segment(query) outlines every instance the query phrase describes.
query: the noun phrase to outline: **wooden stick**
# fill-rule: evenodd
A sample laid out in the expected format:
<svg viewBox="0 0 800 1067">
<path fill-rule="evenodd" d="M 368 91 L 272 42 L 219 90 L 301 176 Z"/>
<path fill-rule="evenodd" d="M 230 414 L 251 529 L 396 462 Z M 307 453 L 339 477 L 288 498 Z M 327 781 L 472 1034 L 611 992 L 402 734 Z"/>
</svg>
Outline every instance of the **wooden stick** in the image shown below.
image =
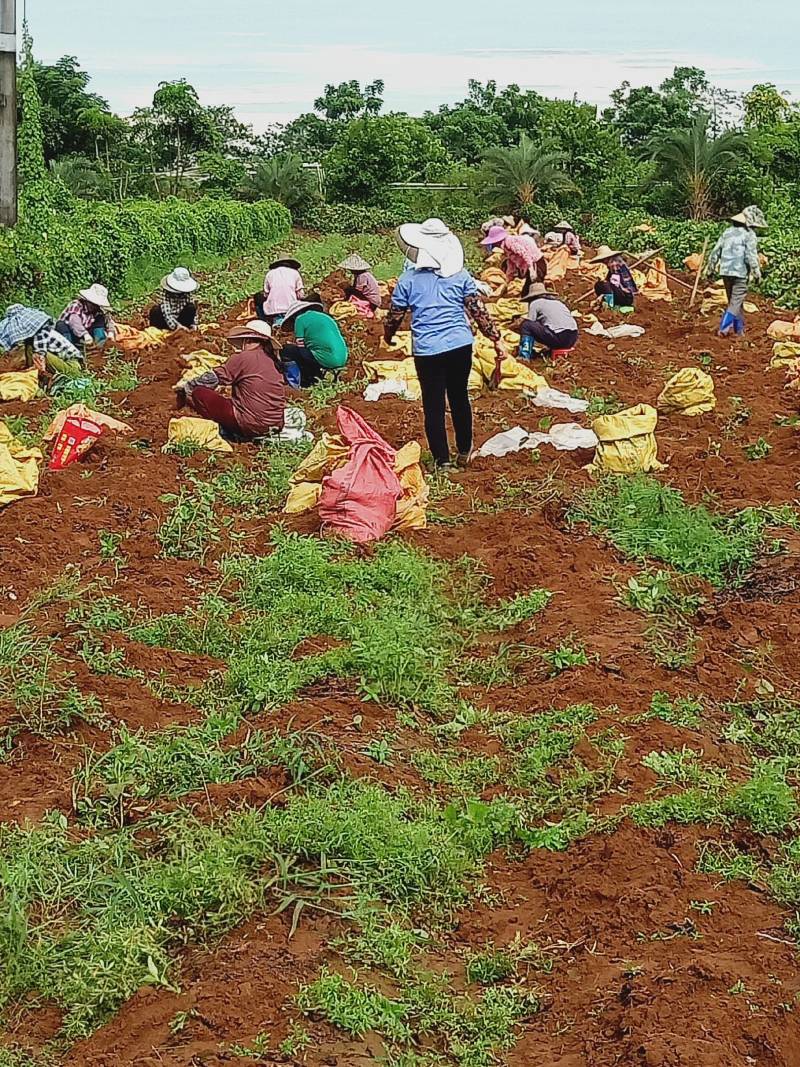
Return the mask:
<svg viewBox="0 0 800 1067">
<path fill-rule="evenodd" d="M 696 300 L 703 270 L 705 265 L 705 261 L 710 237 L 706 236 L 704 240 L 703 248 L 701 254 L 701 260 L 698 268 L 689 305 L 690 309 L 694 304 Z"/>
<path fill-rule="evenodd" d="M 631 271 L 641 264 L 659 255 L 664 249 L 658 249 L 648 252 L 628 267 Z M 578 298 L 573 304 L 577 304 L 582 302 L 591 296 L 596 295 L 594 287 L 592 289 Z"/>
</svg>

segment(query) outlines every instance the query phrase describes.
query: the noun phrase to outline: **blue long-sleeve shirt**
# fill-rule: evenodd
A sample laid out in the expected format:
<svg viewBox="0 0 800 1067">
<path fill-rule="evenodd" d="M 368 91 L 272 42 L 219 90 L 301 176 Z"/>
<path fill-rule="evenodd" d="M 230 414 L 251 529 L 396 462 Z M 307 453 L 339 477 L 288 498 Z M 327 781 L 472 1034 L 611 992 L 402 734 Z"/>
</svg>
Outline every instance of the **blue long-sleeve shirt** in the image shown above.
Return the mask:
<svg viewBox="0 0 800 1067">
<path fill-rule="evenodd" d="M 748 278 L 751 274 L 756 282 L 762 277 L 758 255 L 758 240 L 752 230 L 741 226 L 730 226 L 723 233 L 712 251 L 709 263 L 709 271 L 717 271 L 724 277 Z"/>
</svg>

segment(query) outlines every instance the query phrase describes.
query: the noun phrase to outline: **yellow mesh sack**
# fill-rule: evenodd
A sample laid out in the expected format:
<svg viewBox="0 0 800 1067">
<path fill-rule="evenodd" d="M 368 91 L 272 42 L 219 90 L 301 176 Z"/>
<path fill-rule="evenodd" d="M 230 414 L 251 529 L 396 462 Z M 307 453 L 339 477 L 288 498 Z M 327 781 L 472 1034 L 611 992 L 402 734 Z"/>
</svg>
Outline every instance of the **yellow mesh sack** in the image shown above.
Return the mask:
<svg viewBox="0 0 800 1067">
<path fill-rule="evenodd" d="M 655 431 L 658 419 L 657 410 L 650 406 L 642 404 L 625 410 L 615 415 L 600 416 L 593 421 L 592 427 L 599 440 L 594 461 L 588 469 L 596 472 L 627 473 L 658 471 L 665 468 L 658 460 Z"/>
<path fill-rule="evenodd" d="M 712 411 L 716 406 L 714 382 L 710 375 L 696 367 L 687 367 L 678 371 L 666 384 L 657 401 L 658 411 L 671 412 L 687 416 L 695 416 Z"/>
</svg>

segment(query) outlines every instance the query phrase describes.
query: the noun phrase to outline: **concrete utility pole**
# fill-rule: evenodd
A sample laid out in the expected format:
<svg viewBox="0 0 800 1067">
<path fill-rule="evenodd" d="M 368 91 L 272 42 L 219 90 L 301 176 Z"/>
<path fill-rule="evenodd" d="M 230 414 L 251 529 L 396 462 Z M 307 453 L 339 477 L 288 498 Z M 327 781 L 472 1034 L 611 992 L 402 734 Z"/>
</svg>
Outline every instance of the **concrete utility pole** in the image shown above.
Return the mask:
<svg viewBox="0 0 800 1067">
<path fill-rule="evenodd" d="M 17 60 L 16 49 L 16 0 L 0 0 L 0 226 L 14 226 L 17 221 L 17 108 L 16 75 Z"/>
</svg>

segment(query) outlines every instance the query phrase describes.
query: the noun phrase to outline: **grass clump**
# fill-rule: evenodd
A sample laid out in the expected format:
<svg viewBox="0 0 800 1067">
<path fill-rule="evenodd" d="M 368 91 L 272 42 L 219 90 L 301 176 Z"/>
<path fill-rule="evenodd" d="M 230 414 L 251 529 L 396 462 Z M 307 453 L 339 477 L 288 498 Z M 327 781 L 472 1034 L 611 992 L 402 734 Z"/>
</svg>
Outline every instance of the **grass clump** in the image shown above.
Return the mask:
<svg viewBox="0 0 800 1067">
<path fill-rule="evenodd" d="M 220 539 L 214 508 L 215 498 L 214 486 L 191 477 L 191 487 L 182 486 L 177 494 L 166 494 L 160 499 L 169 509 L 164 520 L 157 529 L 156 535 L 164 557 L 168 559 L 192 559 L 202 564 L 210 547 Z"/>
<path fill-rule="evenodd" d="M 627 478 L 609 478 L 580 494 L 570 514 L 572 522 L 587 522 L 593 531 L 606 534 L 614 545 L 627 556 L 642 561 L 653 559 L 662 560 L 681 572 L 700 576 L 717 586 L 740 581 L 751 567 L 762 544 L 766 524 L 764 517 L 751 509 L 728 515 L 716 514 L 703 505 L 687 505 L 679 491 L 645 475 L 637 475 Z"/>
<path fill-rule="evenodd" d="M 704 710 L 703 702 L 699 698 L 685 697 L 679 697 L 671 698 L 666 692 L 658 691 L 653 694 L 650 709 L 640 717 L 640 721 L 660 720 L 676 727 L 686 729 L 698 729 L 702 724 L 702 717 Z"/>
</svg>

